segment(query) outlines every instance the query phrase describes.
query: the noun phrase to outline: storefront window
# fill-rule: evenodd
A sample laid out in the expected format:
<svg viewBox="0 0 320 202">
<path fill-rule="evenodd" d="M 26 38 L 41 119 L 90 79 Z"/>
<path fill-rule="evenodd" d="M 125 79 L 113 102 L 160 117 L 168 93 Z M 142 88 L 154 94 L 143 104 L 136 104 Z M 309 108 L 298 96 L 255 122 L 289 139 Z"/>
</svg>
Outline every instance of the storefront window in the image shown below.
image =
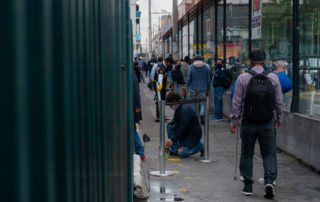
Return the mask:
<svg viewBox="0 0 320 202">
<path fill-rule="evenodd" d="M 182 52 L 183 50 L 182 57 L 189 55 L 188 54 L 188 25 L 185 25 L 183 28 L 183 48 Z"/>
<path fill-rule="evenodd" d="M 305 0 L 300 2 L 300 44 L 300 112 L 320 119 L 320 52 L 320 0 Z"/>
<path fill-rule="evenodd" d="M 189 35 L 190 45 L 189 54 L 192 58 L 193 54 L 194 39 L 195 37 L 195 20 L 192 21 L 192 23 L 191 21 L 189 26 L 190 32 L 190 37 Z"/>
</svg>

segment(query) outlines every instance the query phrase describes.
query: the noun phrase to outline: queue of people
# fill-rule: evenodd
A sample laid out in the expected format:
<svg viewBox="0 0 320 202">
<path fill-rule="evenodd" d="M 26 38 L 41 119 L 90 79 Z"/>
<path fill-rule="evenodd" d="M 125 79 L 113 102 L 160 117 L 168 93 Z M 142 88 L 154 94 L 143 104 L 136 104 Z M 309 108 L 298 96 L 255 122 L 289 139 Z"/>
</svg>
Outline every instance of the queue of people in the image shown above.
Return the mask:
<svg viewBox="0 0 320 202">
<path fill-rule="evenodd" d="M 213 67 L 207 64 L 202 56 L 195 56 L 192 60 L 187 56 L 182 60 L 173 61 L 172 55 L 164 59 L 162 57 L 156 58 L 155 56 L 148 62 L 145 75 L 149 75 L 151 89 L 153 87 L 156 107 L 156 121 L 159 122 L 159 100 L 165 100 L 173 104 L 169 106 L 174 112 L 174 116 L 171 122 L 167 126 L 168 140 L 165 147 L 170 148 L 170 155 L 174 155 L 185 158 L 198 153 L 203 157 L 204 147 L 201 141 L 202 133 L 201 124 L 204 124 L 204 104 L 200 102 L 200 116 L 198 117 L 195 104 L 183 104 L 187 90 L 192 91 L 191 95 L 191 99 L 196 99 L 196 95 L 203 97 L 209 96 L 211 88 L 213 88 L 214 106 L 214 116 L 209 119 L 212 121 L 219 121 L 223 120 L 223 96 L 226 90 L 230 88 L 232 83 L 234 83 L 232 90 L 232 111 L 230 129 L 231 133 L 236 134 L 241 124 L 241 129 L 240 134 L 242 147 L 241 151 L 240 172 L 243 179 L 244 185 L 242 192 L 246 197 L 252 195 L 253 176 L 252 171 L 253 167 L 252 162 L 256 140 L 259 142 L 263 159 L 265 174 L 262 180 L 265 184 L 265 198 L 270 199 L 274 199 L 274 187 L 277 176 L 276 141 L 276 129 L 281 126 L 282 118 L 283 95 L 292 89 L 292 82 L 286 74 L 285 74 L 287 63 L 281 60 L 273 62 L 276 68 L 273 72 L 266 70 L 266 53 L 262 50 L 253 50 L 250 54 L 250 66 L 248 70 L 240 75 L 236 80 L 229 71 L 235 67 L 235 57 L 230 57 L 227 65 L 223 65 L 223 60 L 218 59 Z M 139 141 L 135 139 L 135 143 L 136 153 L 145 159 L 143 152 L 140 147 Z M 134 113 L 139 113 L 138 106 Z M 182 95 L 173 91 L 183 92 Z M 135 62 L 135 66 L 140 65 Z"/>
</svg>

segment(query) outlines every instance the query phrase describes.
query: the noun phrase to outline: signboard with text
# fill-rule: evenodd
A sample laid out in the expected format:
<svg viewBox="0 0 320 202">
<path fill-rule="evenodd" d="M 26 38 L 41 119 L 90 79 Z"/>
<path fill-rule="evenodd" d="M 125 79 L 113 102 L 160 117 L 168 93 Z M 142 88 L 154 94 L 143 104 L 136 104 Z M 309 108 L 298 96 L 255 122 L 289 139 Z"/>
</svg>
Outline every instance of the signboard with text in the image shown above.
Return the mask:
<svg viewBox="0 0 320 202">
<path fill-rule="evenodd" d="M 253 0 L 252 5 L 252 39 L 261 39 L 261 35 L 262 21 L 262 1 L 264 0 Z"/>
</svg>

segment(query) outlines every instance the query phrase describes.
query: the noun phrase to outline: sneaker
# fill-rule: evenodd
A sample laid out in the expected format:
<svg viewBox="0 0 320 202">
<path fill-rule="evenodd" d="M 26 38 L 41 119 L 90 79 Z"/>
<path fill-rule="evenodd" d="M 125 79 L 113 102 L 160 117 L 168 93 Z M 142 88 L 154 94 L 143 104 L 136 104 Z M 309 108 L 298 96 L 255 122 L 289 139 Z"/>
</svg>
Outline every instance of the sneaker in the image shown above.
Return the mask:
<svg viewBox="0 0 320 202">
<path fill-rule="evenodd" d="M 200 157 L 204 157 L 204 151 L 200 151 Z"/>
<path fill-rule="evenodd" d="M 146 158 L 145 156 L 140 156 L 140 158 L 143 162 Z"/>
<path fill-rule="evenodd" d="M 178 154 L 179 153 L 175 152 L 170 151 L 169 155 L 172 156 L 178 156 Z"/>
<path fill-rule="evenodd" d="M 243 190 L 240 192 L 245 196 L 252 196 L 253 195 L 252 191 L 252 187 L 244 186 Z"/>
<path fill-rule="evenodd" d="M 158 118 L 154 121 L 158 123 L 159 122 L 160 122 L 159 118 Z"/>
<path fill-rule="evenodd" d="M 272 199 L 270 200 L 274 199 L 274 186 L 271 184 L 267 184 L 265 187 L 265 193 L 264 197 L 267 199 Z"/>
<path fill-rule="evenodd" d="M 264 182 L 264 178 L 259 178 L 259 182 L 260 184 L 264 184 L 265 180 Z M 276 186 L 276 181 L 275 179 L 272 183 L 273 186 Z"/>
<path fill-rule="evenodd" d="M 212 118 L 211 116 L 210 121 L 223 121 L 223 118 L 213 117 Z"/>
</svg>

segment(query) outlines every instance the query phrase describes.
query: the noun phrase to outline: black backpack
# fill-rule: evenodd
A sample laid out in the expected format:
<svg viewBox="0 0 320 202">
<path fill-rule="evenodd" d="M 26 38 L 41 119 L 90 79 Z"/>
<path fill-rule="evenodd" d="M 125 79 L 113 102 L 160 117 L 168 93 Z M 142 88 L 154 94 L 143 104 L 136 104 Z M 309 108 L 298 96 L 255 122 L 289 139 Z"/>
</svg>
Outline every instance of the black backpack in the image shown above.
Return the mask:
<svg viewBox="0 0 320 202">
<path fill-rule="evenodd" d="M 260 74 L 259 74 L 252 70 L 246 72 L 253 76 L 249 82 L 246 93 L 244 103 L 244 119 L 250 122 L 259 123 L 265 123 L 272 120 L 274 118 L 275 100 L 275 89 L 270 79 L 267 77 L 270 72 L 266 71 Z"/>
<path fill-rule="evenodd" d="M 222 79 L 220 79 L 221 84 L 224 89 L 226 90 L 230 88 L 232 84 L 233 80 L 233 75 L 231 71 L 229 70 L 224 70 L 226 74 L 226 77 Z"/>
<path fill-rule="evenodd" d="M 184 81 L 183 74 L 180 68 L 175 68 L 172 72 L 172 80 L 178 83 L 179 84 L 184 84 Z"/>
</svg>

